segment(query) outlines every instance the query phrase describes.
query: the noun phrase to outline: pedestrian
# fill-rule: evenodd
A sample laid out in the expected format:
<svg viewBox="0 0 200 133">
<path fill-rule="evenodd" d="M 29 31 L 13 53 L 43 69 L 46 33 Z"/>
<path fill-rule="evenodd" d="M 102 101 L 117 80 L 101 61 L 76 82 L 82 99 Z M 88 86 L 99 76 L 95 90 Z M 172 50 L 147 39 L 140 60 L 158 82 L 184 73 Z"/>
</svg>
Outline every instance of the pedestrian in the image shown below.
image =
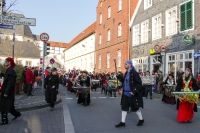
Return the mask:
<svg viewBox="0 0 200 133">
<path fill-rule="evenodd" d="M 122 118 L 120 123 L 114 126 L 117 128 L 121 127 L 125 127 L 125 121 L 127 114 L 127 113 L 129 110 L 130 107 L 131 109 L 131 111 L 136 112 L 137 115 L 139 119 L 139 121 L 137 124 L 137 126 L 142 126 L 144 122 L 144 120 L 142 116 L 141 109 L 142 107 L 143 109 L 143 100 L 142 96 L 141 91 L 142 82 L 138 72 L 135 69 L 132 63 L 132 61 L 128 60 L 125 62 L 125 66 L 126 72 L 124 77 L 118 76 L 117 76 L 119 80 L 123 83 L 123 92 L 121 100 Z"/>
<path fill-rule="evenodd" d="M 26 95 L 27 91 L 28 86 L 27 88 L 26 78 L 26 74 L 27 66 L 25 66 L 23 71 L 22 71 L 23 85 L 23 91 Z"/>
<path fill-rule="evenodd" d="M 158 70 L 158 83 L 157 90 L 160 95 L 163 91 L 162 88 L 163 80 L 163 76 L 162 71 Z"/>
<path fill-rule="evenodd" d="M 27 91 L 27 96 L 33 96 L 32 91 L 33 86 L 34 82 L 34 75 L 32 71 L 30 70 L 33 69 L 29 66 L 26 70 L 26 77 Z"/>
<path fill-rule="evenodd" d="M 55 68 L 53 68 L 50 74 L 46 77 L 45 82 L 46 98 L 45 98 L 48 104 L 49 102 L 50 104 L 50 110 L 53 111 L 56 99 L 57 93 L 58 95 L 59 81 L 59 77 L 57 71 L 57 69 Z"/>
<path fill-rule="evenodd" d="M 9 111 L 14 117 L 12 120 L 14 120 L 22 115 L 21 114 L 21 113 L 16 110 L 15 109 L 14 105 L 15 97 L 15 89 L 16 77 L 17 77 L 16 73 L 14 69 L 15 65 L 14 60 L 12 58 L 8 57 L 5 61 L 5 65 L 7 68 L 5 74 L 4 80 L 3 82 L 1 94 L 0 101 L 0 108 L 2 119 L 1 118 L 2 124 L 3 125 L 8 124 L 9 121 L 7 115 Z"/>
<path fill-rule="evenodd" d="M 151 83 L 151 79 L 155 77 L 153 77 L 151 76 L 149 71 L 146 71 L 145 78 L 146 78 L 148 83 L 144 85 L 145 91 L 145 95 L 147 100 L 148 98 L 148 92 L 150 95 L 150 99 L 154 99 L 152 97 L 152 89 L 153 85 Z"/>
</svg>

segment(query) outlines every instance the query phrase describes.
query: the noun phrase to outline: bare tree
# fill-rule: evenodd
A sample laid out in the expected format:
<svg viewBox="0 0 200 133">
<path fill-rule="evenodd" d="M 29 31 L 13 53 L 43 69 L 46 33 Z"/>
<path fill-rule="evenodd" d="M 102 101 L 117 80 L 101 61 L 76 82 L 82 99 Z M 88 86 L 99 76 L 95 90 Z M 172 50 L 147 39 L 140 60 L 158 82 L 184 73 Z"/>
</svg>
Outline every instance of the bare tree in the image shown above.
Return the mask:
<svg viewBox="0 0 200 133">
<path fill-rule="evenodd" d="M 18 12 L 23 13 L 20 11 L 15 9 L 15 7 L 19 2 L 16 0 L 13 1 L 12 0 L 8 6 L 7 6 L 3 12 L 3 15 L 7 15 L 12 12 Z"/>
</svg>

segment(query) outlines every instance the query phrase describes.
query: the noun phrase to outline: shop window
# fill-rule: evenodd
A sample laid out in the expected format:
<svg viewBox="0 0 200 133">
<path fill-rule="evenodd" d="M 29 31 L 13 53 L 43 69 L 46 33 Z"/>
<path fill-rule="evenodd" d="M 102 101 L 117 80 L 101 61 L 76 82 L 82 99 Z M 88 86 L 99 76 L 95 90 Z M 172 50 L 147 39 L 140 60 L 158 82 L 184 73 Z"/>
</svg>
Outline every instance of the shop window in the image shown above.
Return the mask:
<svg viewBox="0 0 200 133">
<path fill-rule="evenodd" d="M 189 59 L 188 53 L 185 53 L 185 59 Z"/>
<path fill-rule="evenodd" d="M 194 57 L 192 55 L 194 54 L 190 53 L 189 54 L 189 59 L 192 59 Z"/>
<path fill-rule="evenodd" d="M 192 0 L 190 1 L 185 3 L 180 6 L 180 15 L 181 13 L 180 18 L 181 23 L 180 21 L 181 27 L 180 25 L 181 29 L 179 30 L 183 31 L 185 30 L 192 29 L 193 27 L 193 20 L 194 22 L 193 17 L 193 4 Z"/>
<path fill-rule="evenodd" d="M 183 58 L 183 54 L 177 54 L 176 56 L 176 60 L 184 59 Z"/>
</svg>

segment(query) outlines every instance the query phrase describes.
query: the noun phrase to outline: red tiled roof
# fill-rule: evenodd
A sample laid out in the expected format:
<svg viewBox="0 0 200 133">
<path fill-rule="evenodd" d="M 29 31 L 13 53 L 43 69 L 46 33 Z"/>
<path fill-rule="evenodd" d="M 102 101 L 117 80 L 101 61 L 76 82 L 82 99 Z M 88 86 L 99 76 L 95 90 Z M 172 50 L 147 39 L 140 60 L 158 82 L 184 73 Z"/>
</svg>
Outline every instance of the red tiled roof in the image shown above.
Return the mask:
<svg viewBox="0 0 200 133">
<path fill-rule="evenodd" d="M 60 47 L 65 48 L 69 47 L 69 43 L 65 43 L 59 42 L 48 41 L 49 44 L 50 42 L 50 46 L 55 47 Z"/>
<path fill-rule="evenodd" d="M 69 47 L 73 46 L 74 44 L 80 41 L 84 38 L 88 36 L 90 34 L 96 30 L 96 22 L 95 22 L 92 24 L 83 31 L 78 35 L 69 43 Z"/>
</svg>

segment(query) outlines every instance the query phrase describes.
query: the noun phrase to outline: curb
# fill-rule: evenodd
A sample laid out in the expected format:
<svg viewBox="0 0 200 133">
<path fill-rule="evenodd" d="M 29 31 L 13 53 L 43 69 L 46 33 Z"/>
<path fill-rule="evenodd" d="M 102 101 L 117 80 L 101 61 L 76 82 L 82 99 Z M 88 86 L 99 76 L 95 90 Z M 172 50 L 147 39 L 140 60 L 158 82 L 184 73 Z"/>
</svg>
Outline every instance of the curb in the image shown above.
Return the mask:
<svg viewBox="0 0 200 133">
<path fill-rule="evenodd" d="M 46 102 L 45 100 L 45 102 L 40 104 L 41 105 L 32 106 L 32 107 L 18 108 L 14 108 L 17 110 L 21 112 L 29 111 L 34 110 L 41 109 L 49 106 L 48 102 L 47 104 Z M 55 105 L 56 105 L 62 102 L 61 96 L 59 94 L 59 98 L 56 102 Z"/>
</svg>

